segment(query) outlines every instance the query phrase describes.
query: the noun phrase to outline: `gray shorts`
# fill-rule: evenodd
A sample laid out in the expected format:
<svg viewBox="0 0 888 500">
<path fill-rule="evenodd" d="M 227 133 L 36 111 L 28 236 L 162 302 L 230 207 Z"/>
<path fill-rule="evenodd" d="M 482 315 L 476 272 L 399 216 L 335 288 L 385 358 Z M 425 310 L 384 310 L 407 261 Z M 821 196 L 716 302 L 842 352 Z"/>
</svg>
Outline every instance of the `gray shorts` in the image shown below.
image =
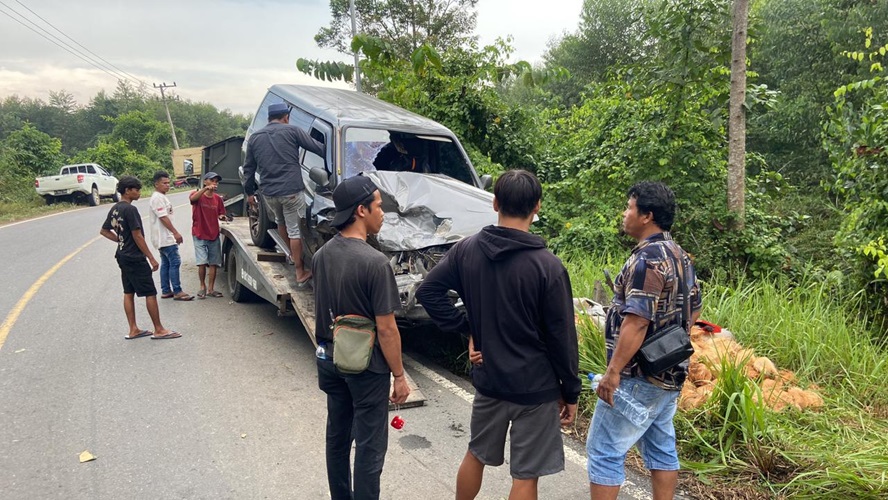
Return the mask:
<svg viewBox="0 0 888 500">
<path fill-rule="evenodd" d="M 305 214 L 306 208 L 306 203 L 304 195 L 302 191 L 292 195 L 280 196 L 262 197 L 268 209 L 274 216 L 275 223 L 279 226 L 285 225 L 287 230 L 287 234 L 290 239 L 301 239 L 300 223 Z"/>
<path fill-rule="evenodd" d="M 488 397 L 476 392 L 474 399 L 471 421 L 471 438 L 468 450 L 481 462 L 486 465 L 497 466 L 504 464 L 504 450 L 507 431 L 510 437 L 510 473 L 514 479 L 532 479 L 547 475 L 554 474 L 564 470 L 564 453 L 560 425 L 559 406 L 557 401 L 534 405 L 521 405 Z"/>
</svg>

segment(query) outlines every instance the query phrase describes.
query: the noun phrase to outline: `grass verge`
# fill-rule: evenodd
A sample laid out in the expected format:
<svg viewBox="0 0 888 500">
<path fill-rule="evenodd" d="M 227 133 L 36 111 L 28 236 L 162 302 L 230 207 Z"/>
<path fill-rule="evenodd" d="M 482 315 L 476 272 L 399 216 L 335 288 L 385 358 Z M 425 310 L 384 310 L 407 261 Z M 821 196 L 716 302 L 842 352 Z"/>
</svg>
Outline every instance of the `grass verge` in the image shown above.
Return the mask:
<svg viewBox="0 0 888 500">
<path fill-rule="evenodd" d="M 703 408 L 677 414 L 676 421 L 682 465 L 713 491 L 724 491 L 713 498 L 731 497 L 731 487 L 747 490 L 753 483 L 765 497 L 822 498 L 888 498 L 888 387 L 883 383 L 888 372 L 888 358 L 882 336 L 867 329 L 865 318 L 858 317 L 853 297 L 830 283 L 802 278 L 796 285 L 780 278 L 730 282 L 726 274 L 716 273 L 704 287 L 703 318 L 729 328 L 740 343 L 771 359 L 780 367 L 795 370 L 800 383 L 819 388 L 826 405 L 820 412 L 787 410 L 777 413 L 765 407 L 758 389 L 736 365 L 736 361 L 722 360 L 721 375 L 711 399 Z M 601 269 L 618 270 L 621 263 L 610 258 L 571 258 L 566 262 L 572 279 L 575 296 L 591 296 L 595 281 L 603 277 Z M 600 371 L 604 365 L 604 345 L 600 331 L 590 323 L 580 321 L 580 371 Z M 584 398 L 583 411 L 590 415 L 596 398 Z"/>
</svg>

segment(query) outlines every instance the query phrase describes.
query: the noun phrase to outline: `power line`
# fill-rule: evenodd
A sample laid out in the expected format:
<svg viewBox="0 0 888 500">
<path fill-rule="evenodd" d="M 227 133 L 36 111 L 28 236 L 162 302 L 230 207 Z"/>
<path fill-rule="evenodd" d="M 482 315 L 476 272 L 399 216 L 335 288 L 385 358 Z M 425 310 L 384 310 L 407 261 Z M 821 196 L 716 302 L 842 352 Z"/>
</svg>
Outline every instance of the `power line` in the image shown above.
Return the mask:
<svg viewBox="0 0 888 500">
<path fill-rule="evenodd" d="M 107 69 L 78 51 L 31 21 L 27 17 L 16 11 L 1 1 L 0 4 L 18 16 L 27 21 L 46 33 L 46 35 L 29 26 L 0 8 L 0 12 L 50 42 L 84 61 L 111 76 L 117 80 L 123 80 L 131 83 L 135 85 L 130 79 L 121 74 L 117 74 L 111 70 Z M 56 40 L 54 40 L 46 36 L 47 34 Z"/>
<path fill-rule="evenodd" d="M 116 70 L 126 75 L 139 82 L 144 86 L 148 86 L 146 83 L 133 75 L 123 70 L 96 54 L 62 31 L 54 25 L 24 4 L 19 0 L 15 1 L 38 18 L 68 39 L 94 56 Z"/>
</svg>

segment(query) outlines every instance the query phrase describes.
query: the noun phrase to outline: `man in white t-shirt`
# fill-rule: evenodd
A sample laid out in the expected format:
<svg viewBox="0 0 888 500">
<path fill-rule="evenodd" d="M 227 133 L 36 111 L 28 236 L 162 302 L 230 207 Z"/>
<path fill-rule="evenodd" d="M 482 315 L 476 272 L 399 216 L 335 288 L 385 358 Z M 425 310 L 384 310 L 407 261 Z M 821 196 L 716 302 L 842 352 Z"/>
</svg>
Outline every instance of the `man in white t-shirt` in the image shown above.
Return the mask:
<svg viewBox="0 0 888 500">
<path fill-rule="evenodd" d="M 173 207 L 166 194 L 170 189 L 170 178 L 168 173 L 164 171 L 157 171 L 153 178 L 155 190 L 150 199 L 151 214 L 150 219 L 150 238 L 153 245 L 158 249 L 161 256 L 160 276 L 161 282 L 161 299 L 172 298 L 179 301 L 191 301 L 193 296 L 182 291 L 180 280 L 180 267 L 181 261 L 177 246 L 183 242 L 183 237 L 175 228 L 171 220 Z"/>
</svg>

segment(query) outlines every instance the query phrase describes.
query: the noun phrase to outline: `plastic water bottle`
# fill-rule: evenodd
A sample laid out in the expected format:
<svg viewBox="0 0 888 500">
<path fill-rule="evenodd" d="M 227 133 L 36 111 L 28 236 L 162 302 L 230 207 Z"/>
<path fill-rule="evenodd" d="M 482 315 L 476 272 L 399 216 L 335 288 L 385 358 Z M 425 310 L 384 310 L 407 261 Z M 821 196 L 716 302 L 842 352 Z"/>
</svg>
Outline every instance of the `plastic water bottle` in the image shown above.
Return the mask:
<svg viewBox="0 0 888 500">
<path fill-rule="evenodd" d="M 631 422 L 634 426 L 641 427 L 647 421 L 650 415 L 650 411 L 629 394 L 623 391 L 618 388 L 613 395 L 613 407 Z M 596 390 L 603 376 L 602 374 L 597 374 L 589 373 L 588 378 L 590 379 L 593 391 Z"/>
<path fill-rule="evenodd" d="M 316 356 L 318 359 L 325 360 L 327 359 L 326 350 L 326 344 L 322 343 L 319 343 L 317 348 L 316 351 Z"/>
</svg>

